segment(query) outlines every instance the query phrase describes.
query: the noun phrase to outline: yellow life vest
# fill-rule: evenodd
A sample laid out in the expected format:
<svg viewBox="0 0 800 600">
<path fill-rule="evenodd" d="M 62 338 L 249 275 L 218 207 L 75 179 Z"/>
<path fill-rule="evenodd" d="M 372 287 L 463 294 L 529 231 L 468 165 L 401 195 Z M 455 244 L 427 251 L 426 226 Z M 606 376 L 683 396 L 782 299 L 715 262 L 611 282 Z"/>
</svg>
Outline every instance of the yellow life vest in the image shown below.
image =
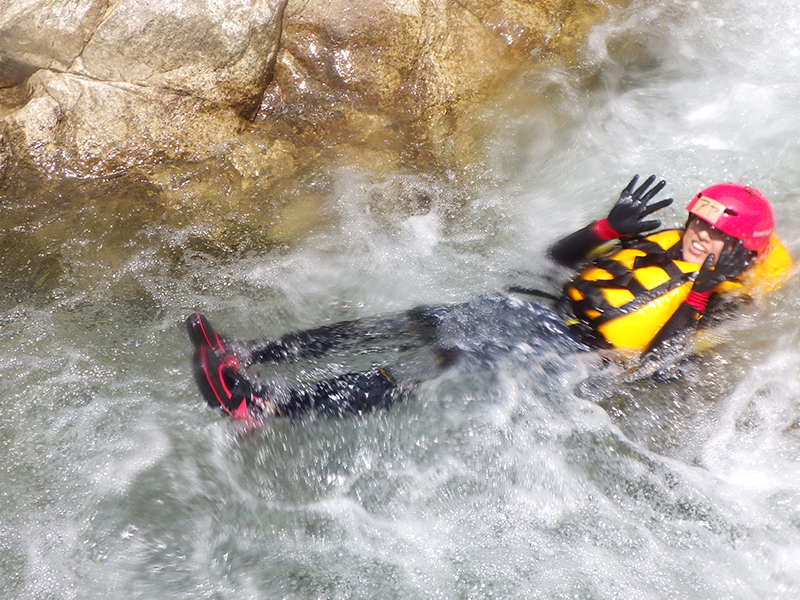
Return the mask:
<svg viewBox="0 0 800 600">
<path fill-rule="evenodd" d="M 643 351 L 689 294 L 701 266 L 671 257 L 680 254 L 681 230 L 666 230 L 645 237 L 624 241 L 623 246 L 593 261 L 578 277 L 565 287 L 565 295 L 577 320 L 597 332 L 615 348 Z M 737 290 L 750 294 L 763 293 L 782 286 L 792 265 L 789 254 L 773 234 L 767 251 L 739 282 L 725 282 L 715 291 L 725 293 Z"/>
</svg>

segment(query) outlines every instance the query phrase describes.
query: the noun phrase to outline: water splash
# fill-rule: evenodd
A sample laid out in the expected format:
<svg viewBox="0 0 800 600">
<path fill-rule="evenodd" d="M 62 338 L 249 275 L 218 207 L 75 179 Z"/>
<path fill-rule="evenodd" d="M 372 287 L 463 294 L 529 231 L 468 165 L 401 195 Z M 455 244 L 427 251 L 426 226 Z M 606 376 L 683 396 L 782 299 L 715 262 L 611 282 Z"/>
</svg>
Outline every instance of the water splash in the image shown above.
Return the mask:
<svg viewBox="0 0 800 600">
<path fill-rule="evenodd" d="M 300 423 L 277 421 L 247 434 L 204 406 L 191 381 L 182 316 L 199 308 L 234 336 L 247 337 L 406 308 L 422 302 L 455 302 L 517 282 L 546 287 L 555 274 L 541 258 L 548 243 L 604 212 L 633 172 L 663 174 L 676 201 L 664 221 L 679 224 L 685 199 L 713 180 L 736 179 L 755 184 L 774 202 L 779 234 L 796 256 L 800 251 L 800 213 L 796 210 L 800 81 L 800 21 L 791 2 L 635 2 L 593 33 L 582 68 L 531 74 L 486 116 L 496 134 L 487 143 L 487 166 L 455 184 L 447 175 L 318 168 L 310 178 L 275 189 L 240 186 L 228 173 L 208 168 L 208 193 L 247 205 L 254 217 L 236 232 L 260 231 L 261 207 L 286 206 L 299 197 L 315 207 L 312 223 L 279 216 L 294 234 L 236 245 L 236 236 L 209 236 L 199 224 L 168 220 L 154 208 L 145 227 L 134 210 L 117 221 L 88 201 L 82 213 L 110 225 L 102 247 L 92 246 L 79 230 L 75 244 L 62 250 L 58 283 L 3 309 L 0 326 L 3 482 L 0 516 L 0 592 L 10 597 L 270 597 L 783 598 L 798 595 L 798 409 L 794 385 L 800 367 L 797 286 L 793 281 L 725 336 L 685 379 L 656 386 L 648 383 L 622 386 L 590 365 L 511 360 L 492 375 L 452 374 L 427 383 L 406 403 L 368 418 Z M 44 222 L 28 255 L 48 254 L 59 216 L 35 214 L 26 223 Z M 147 184 L 133 195 L 147 207 Z M 193 188 L 186 202 L 206 197 Z"/>
</svg>

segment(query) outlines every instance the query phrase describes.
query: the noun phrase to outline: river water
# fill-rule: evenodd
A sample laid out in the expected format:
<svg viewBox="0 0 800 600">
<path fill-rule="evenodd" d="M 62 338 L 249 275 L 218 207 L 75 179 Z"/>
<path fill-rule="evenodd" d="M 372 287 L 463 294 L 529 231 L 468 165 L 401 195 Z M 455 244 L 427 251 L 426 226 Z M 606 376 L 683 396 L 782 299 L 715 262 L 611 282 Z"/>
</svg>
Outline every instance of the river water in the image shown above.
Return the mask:
<svg viewBox="0 0 800 600">
<path fill-rule="evenodd" d="M 779 235 L 795 256 L 800 255 L 800 16 L 792 0 L 637 2 L 591 34 L 582 65 L 527 75 L 489 110 L 485 163 L 456 185 L 447 175 L 403 172 L 372 173 L 346 165 L 317 167 L 288 194 L 314 207 L 319 218 L 286 243 L 247 241 L 244 250 L 205 240 L 198 226 L 172 226 L 147 211 L 147 189 L 129 191 L 119 202 L 128 212 L 97 241 L 77 226 L 57 256 L 33 248 L 7 280 L 30 291 L 4 295 L 0 320 L 0 452 L 0 596 L 8 598 L 403 598 L 762 599 L 800 597 L 800 352 L 798 282 L 791 282 L 721 334 L 699 363 L 675 381 L 625 383 L 584 360 L 512 358 L 492 373 L 450 373 L 422 385 L 408 400 L 389 411 L 354 419 L 272 423 L 248 432 L 205 407 L 192 380 L 183 317 L 202 310 L 227 334 L 247 338 L 430 303 L 457 302 L 513 284 L 554 288 L 549 278 L 560 275 L 542 258 L 548 243 L 603 214 L 633 173 L 663 175 L 676 202 L 663 217 L 669 226 L 682 222 L 686 200 L 705 185 L 721 180 L 743 180 L 761 189 L 774 203 Z M 126 246 L 125 260 L 101 260 L 104 243 Z M 116 232 L 140 220 L 161 225 Z M 237 183 L 218 179 L 220 196 Z M 89 201 L 72 209 L 91 218 Z"/>
</svg>

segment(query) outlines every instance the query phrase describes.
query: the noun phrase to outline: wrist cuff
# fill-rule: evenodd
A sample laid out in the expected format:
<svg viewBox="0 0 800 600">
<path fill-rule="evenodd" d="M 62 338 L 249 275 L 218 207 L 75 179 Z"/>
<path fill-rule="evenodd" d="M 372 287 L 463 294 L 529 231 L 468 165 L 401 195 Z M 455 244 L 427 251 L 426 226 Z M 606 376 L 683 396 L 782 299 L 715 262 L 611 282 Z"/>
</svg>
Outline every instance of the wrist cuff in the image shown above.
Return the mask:
<svg viewBox="0 0 800 600">
<path fill-rule="evenodd" d="M 712 292 L 707 292 L 703 293 L 701 292 L 691 291 L 684 302 L 702 314 L 706 307 L 710 296 Z"/>
<path fill-rule="evenodd" d="M 620 238 L 621 236 L 616 230 L 612 228 L 607 219 L 602 219 L 592 223 L 592 232 L 604 241 Z"/>
</svg>

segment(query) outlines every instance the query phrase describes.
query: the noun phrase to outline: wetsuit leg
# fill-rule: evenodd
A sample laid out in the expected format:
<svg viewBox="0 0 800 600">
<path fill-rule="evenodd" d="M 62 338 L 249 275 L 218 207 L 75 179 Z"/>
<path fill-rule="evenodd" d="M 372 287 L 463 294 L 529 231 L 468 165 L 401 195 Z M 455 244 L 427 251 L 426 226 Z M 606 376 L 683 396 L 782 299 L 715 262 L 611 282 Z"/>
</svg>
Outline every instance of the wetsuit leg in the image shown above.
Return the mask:
<svg viewBox="0 0 800 600">
<path fill-rule="evenodd" d="M 296 416 L 311 412 L 333 415 L 357 414 L 390 405 L 402 395 L 401 391 L 436 372 L 443 364 L 433 345 L 435 322 L 417 309 L 389 317 L 361 319 L 288 334 L 279 339 L 262 342 L 244 342 L 220 336 L 204 316 L 198 313 L 188 316 L 186 323 L 190 339 L 195 347 L 195 374 L 201 391 L 211 406 L 221 406 L 233 419 L 248 415 L 273 414 Z M 366 360 L 376 366 L 386 361 L 392 363 L 392 376 L 386 369 L 375 366 L 356 372 L 311 383 L 281 383 L 285 379 L 249 369 L 256 362 L 276 364 L 334 357 L 335 362 L 362 362 Z M 399 386 L 396 377 L 404 383 Z"/>
<path fill-rule="evenodd" d="M 400 387 L 385 368 L 377 368 L 361 373 L 351 373 L 305 386 L 290 389 L 280 394 L 281 398 L 273 404 L 277 414 L 292 417 L 299 417 L 313 412 L 321 415 L 338 417 L 355 414 L 362 414 L 376 409 L 389 407 L 400 395 Z"/>
<path fill-rule="evenodd" d="M 345 346 L 357 338 L 358 328 L 355 321 L 351 321 L 298 332 L 289 333 L 276 340 L 268 340 L 256 342 L 250 342 L 245 344 L 254 363 L 268 363 L 277 364 L 325 356 L 336 350 Z"/>
<path fill-rule="evenodd" d="M 254 363 L 278 364 L 323 357 L 339 353 L 401 352 L 418 347 L 429 341 L 430 335 L 426 331 L 427 325 L 416 318 L 414 312 L 410 312 L 379 318 L 369 318 L 343 322 L 303 331 L 289 333 L 276 340 L 256 341 L 242 343 L 247 358 Z"/>
</svg>

